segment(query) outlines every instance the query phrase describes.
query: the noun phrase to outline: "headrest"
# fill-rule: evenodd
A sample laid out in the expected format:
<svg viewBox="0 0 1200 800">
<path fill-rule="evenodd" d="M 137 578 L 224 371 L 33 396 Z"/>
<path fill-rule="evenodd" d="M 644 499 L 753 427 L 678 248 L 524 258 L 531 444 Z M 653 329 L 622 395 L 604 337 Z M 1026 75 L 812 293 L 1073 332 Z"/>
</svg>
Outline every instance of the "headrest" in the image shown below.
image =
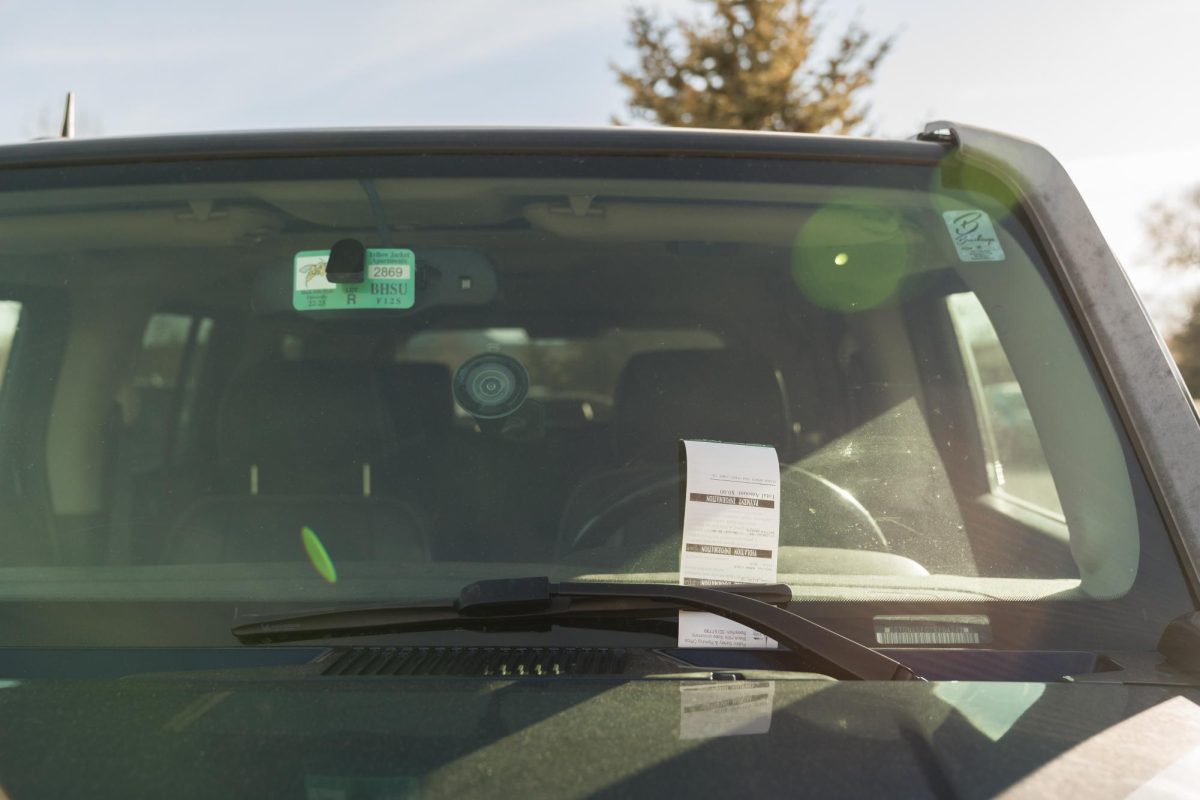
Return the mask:
<svg viewBox="0 0 1200 800">
<path fill-rule="evenodd" d="M 402 439 L 423 435 L 444 433 L 452 427 L 454 413 L 450 369 L 446 364 L 430 362 L 405 362 L 390 364 L 380 368 L 381 386 L 398 435 Z"/>
<path fill-rule="evenodd" d="M 678 439 L 702 439 L 751 444 L 770 444 L 785 453 L 791 435 L 790 421 L 782 386 L 772 365 L 758 353 L 724 350 L 681 350 L 643 353 L 631 357 L 620 376 L 614 398 L 614 429 L 618 458 L 624 463 L 675 463 L 678 457 Z"/>
<path fill-rule="evenodd" d="M 377 463 L 395 450 L 395 432 L 373 370 L 365 364 L 330 361 L 278 361 L 258 365 L 234 377 L 221 406 L 218 427 L 218 448 L 223 459 L 239 466 L 253 465 L 294 474 L 304 474 L 319 480 L 322 470 L 373 462 Z"/>
</svg>

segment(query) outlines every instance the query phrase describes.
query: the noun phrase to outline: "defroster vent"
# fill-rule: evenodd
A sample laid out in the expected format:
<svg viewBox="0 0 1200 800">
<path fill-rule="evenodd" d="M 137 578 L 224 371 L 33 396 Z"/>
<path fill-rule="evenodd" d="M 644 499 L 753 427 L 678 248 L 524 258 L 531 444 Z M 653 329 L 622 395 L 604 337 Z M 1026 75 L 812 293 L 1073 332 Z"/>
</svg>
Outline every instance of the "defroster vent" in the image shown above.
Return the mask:
<svg viewBox="0 0 1200 800">
<path fill-rule="evenodd" d="M 434 675 L 455 676 L 536 677 L 566 675 L 612 675 L 624 673 L 626 650 L 614 648 L 500 648 L 478 647 L 354 647 L 337 650 L 322 675 L 345 677 L 428 676 Z"/>
</svg>

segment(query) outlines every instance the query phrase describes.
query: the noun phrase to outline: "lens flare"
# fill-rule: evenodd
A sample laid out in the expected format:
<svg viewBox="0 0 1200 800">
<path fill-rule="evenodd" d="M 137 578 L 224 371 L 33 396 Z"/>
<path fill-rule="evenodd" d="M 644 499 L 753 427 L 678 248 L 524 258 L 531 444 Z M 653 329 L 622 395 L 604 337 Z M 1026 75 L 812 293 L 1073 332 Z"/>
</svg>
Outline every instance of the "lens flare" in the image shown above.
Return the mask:
<svg viewBox="0 0 1200 800">
<path fill-rule="evenodd" d="M 328 583 L 332 584 L 337 582 L 338 577 L 336 568 L 333 562 L 320 539 L 310 527 L 304 526 L 301 531 L 301 536 L 304 548 L 310 562 L 319 575 Z"/>
<path fill-rule="evenodd" d="M 851 206 L 833 206 L 823 207 L 812 214 L 794 238 L 791 254 L 791 273 L 797 286 L 809 301 L 821 307 L 837 311 L 858 311 L 877 307 L 892 300 L 911 271 L 912 247 L 908 232 L 899 215 L 890 209 L 859 205 Z"/>
</svg>

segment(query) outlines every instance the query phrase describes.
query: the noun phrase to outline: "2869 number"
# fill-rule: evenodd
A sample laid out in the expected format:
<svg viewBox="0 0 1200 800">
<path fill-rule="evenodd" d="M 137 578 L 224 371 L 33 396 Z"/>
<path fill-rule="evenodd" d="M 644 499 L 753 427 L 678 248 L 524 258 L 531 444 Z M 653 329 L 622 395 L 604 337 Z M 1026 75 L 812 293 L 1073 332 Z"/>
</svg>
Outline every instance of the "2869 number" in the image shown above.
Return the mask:
<svg viewBox="0 0 1200 800">
<path fill-rule="evenodd" d="M 404 279 L 408 277 L 408 269 L 406 265 L 389 266 L 387 265 L 373 265 L 371 271 L 371 278 L 376 279 Z"/>
</svg>

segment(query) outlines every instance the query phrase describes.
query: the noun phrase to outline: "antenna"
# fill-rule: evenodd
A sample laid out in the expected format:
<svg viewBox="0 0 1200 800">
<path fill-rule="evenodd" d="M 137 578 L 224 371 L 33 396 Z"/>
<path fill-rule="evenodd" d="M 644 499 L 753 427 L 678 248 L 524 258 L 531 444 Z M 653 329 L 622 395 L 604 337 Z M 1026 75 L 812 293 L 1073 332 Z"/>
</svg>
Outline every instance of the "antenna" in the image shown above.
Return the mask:
<svg viewBox="0 0 1200 800">
<path fill-rule="evenodd" d="M 73 92 L 68 92 L 66 97 L 63 121 L 60 134 L 60 138 L 67 139 L 72 139 L 75 135 L 75 98 Z"/>
</svg>

